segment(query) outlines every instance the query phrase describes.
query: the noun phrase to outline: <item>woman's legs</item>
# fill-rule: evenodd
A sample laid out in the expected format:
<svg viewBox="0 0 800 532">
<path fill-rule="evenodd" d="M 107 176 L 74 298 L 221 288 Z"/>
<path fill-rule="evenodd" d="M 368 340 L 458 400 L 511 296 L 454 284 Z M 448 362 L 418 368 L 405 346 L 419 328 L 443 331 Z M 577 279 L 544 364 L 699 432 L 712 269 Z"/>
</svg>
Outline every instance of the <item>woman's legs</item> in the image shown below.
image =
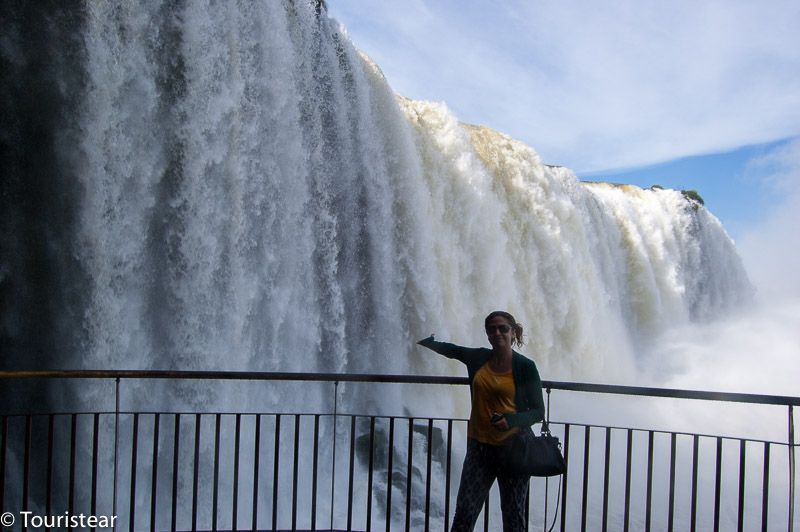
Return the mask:
<svg viewBox="0 0 800 532">
<path fill-rule="evenodd" d="M 450 532 L 471 532 L 485 501 L 490 488 L 497 475 L 497 453 L 493 452 L 493 447 L 468 438 L 467 446 L 458 493 L 455 514 Z"/>
<path fill-rule="evenodd" d="M 477 442 L 469 438 L 458 493 L 455 514 L 450 532 L 471 532 L 480 513 L 492 484 L 497 477 L 499 488 L 504 532 L 517 532 L 525 530 L 525 507 L 529 477 L 516 477 L 498 476 L 499 466 L 502 459 L 503 448 Z"/>
<path fill-rule="evenodd" d="M 523 532 L 526 530 L 525 521 L 525 513 L 527 494 L 527 490 L 529 483 L 529 477 L 514 477 L 498 476 L 498 485 L 500 493 L 502 515 L 503 519 L 503 528 L 504 532 Z"/>
</svg>

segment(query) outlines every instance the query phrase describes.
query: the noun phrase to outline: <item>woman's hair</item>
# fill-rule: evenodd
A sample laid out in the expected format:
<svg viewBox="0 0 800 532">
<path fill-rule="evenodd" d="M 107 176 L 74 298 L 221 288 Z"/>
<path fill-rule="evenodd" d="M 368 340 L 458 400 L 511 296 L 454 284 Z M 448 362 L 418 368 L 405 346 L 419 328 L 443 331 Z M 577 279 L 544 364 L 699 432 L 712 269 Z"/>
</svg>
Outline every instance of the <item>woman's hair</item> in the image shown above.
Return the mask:
<svg viewBox="0 0 800 532">
<path fill-rule="evenodd" d="M 512 345 L 522 346 L 524 342 L 523 337 L 523 328 L 510 313 L 503 311 L 493 311 L 485 319 L 485 326 L 487 326 L 490 320 L 496 317 L 501 317 L 507 320 L 513 331 L 514 337 L 512 341 Z"/>
</svg>

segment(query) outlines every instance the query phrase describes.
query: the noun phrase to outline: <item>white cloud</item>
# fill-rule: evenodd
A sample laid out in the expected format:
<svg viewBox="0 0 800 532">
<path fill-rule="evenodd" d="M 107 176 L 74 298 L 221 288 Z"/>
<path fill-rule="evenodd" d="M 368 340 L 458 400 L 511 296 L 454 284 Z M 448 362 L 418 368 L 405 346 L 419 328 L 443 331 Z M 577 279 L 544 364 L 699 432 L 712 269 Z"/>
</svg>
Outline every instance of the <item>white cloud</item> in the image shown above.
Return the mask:
<svg viewBox="0 0 800 532">
<path fill-rule="evenodd" d="M 756 159 L 748 165 L 747 177 L 758 181 L 780 199 L 768 214 L 765 221 L 748 230 L 737 244 L 749 273 L 758 287 L 764 300 L 773 300 L 777 298 L 800 298 L 800 237 L 797 232 L 800 225 L 800 138 L 778 148 L 764 156 Z"/>
<path fill-rule="evenodd" d="M 413 98 L 446 101 L 460 119 L 485 124 L 524 140 L 540 152 L 546 161 L 582 171 L 642 165 L 695 154 L 723 151 L 742 145 L 772 141 L 800 134 L 800 15 L 800 4 L 794 1 L 616 2 L 425 2 L 418 1 L 364 2 L 329 0 L 330 12 L 347 26 L 356 45 L 372 56 L 385 72 L 395 90 Z"/>
</svg>

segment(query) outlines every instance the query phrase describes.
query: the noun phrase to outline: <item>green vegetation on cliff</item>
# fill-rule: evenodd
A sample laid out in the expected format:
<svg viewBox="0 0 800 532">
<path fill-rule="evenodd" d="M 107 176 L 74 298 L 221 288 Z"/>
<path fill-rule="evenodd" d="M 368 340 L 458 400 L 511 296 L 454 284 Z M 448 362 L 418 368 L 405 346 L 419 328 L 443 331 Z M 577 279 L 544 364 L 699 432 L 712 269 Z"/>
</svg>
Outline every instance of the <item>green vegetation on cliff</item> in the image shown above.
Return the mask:
<svg viewBox="0 0 800 532">
<path fill-rule="evenodd" d="M 696 202 L 700 204 L 700 205 L 704 205 L 704 201 L 696 190 L 681 190 L 681 193 L 688 199 Z"/>
</svg>

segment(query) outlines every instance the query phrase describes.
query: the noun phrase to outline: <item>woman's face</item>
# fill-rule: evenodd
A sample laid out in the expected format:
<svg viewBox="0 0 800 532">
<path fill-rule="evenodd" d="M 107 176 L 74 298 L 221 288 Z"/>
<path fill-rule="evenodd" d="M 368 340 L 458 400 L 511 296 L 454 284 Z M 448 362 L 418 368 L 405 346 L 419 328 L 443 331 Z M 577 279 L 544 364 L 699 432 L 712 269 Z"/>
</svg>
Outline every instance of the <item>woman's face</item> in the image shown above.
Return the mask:
<svg viewBox="0 0 800 532">
<path fill-rule="evenodd" d="M 494 316 L 486 325 L 486 332 L 489 342 L 493 348 L 503 348 L 512 346 L 512 341 L 514 337 L 514 333 L 510 323 L 507 319 L 501 316 Z"/>
</svg>

